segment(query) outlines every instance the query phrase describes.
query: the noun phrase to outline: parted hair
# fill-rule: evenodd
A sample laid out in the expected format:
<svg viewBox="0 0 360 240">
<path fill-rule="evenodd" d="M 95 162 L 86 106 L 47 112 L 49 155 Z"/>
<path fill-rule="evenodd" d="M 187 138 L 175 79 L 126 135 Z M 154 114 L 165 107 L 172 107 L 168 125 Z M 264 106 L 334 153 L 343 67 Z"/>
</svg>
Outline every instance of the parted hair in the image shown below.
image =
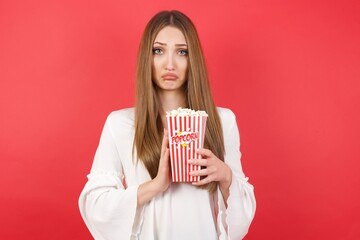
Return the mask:
<svg viewBox="0 0 360 240">
<path fill-rule="evenodd" d="M 224 161 L 224 139 L 219 116 L 215 105 L 213 99 L 208 78 L 208 74 L 201 46 L 196 28 L 190 19 L 185 15 L 178 11 L 174 10 L 172 11 L 162 11 L 156 14 L 148 23 L 144 31 L 141 39 L 138 53 L 136 75 L 135 128 L 134 151 L 136 151 L 137 159 L 143 163 L 152 178 L 156 177 L 158 171 L 163 133 L 163 128 L 160 113 L 159 101 L 157 95 L 157 88 L 152 78 L 153 50 L 153 44 L 158 33 L 165 27 L 170 26 L 179 29 L 185 37 L 188 48 L 188 60 L 187 77 L 184 90 L 188 107 L 195 110 L 203 110 L 207 112 L 208 116 L 206 128 L 204 147 L 210 149 L 220 160 Z M 207 189 L 211 192 L 215 192 L 217 186 L 217 182 L 211 182 L 201 187 Z"/>
</svg>

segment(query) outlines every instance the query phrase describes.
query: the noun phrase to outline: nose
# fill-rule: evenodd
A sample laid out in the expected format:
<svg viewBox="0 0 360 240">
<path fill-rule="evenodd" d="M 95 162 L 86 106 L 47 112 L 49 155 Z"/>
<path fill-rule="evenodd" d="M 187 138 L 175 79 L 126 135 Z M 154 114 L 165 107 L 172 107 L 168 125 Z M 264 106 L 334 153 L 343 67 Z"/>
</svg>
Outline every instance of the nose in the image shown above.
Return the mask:
<svg viewBox="0 0 360 240">
<path fill-rule="evenodd" d="M 173 57 L 174 57 L 172 53 L 169 53 L 166 60 L 166 67 L 165 69 L 169 71 L 171 71 L 175 69 L 174 65 L 174 61 Z"/>
</svg>

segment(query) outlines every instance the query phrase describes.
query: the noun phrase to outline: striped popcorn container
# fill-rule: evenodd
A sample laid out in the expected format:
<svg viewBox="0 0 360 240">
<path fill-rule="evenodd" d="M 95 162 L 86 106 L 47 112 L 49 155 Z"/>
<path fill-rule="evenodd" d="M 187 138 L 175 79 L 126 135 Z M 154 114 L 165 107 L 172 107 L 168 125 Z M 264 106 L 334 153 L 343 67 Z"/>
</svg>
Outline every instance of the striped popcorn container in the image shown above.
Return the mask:
<svg viewBox="0 0 360 240">
<path fill-rule="evenodd" d="M 206 125 L 207 116 L 188 116 L 179 115 L 175 116 L 167 116 L 167 120 L 169 139 L 169 144 L 171 165 L 172 181 L 175 182 L 196 182 L 201 180 L 199 176 L 194 177 L 189 175 L 189 172 L 195 170 L 200 170 L 200 166 L 195 166 L 187 164 L 187 160 L 192 159 L 201 159 L 201 155 L 195 153 L 196 149 L 202 148 L 204 144 L 204 140 Z"/>
</svg>

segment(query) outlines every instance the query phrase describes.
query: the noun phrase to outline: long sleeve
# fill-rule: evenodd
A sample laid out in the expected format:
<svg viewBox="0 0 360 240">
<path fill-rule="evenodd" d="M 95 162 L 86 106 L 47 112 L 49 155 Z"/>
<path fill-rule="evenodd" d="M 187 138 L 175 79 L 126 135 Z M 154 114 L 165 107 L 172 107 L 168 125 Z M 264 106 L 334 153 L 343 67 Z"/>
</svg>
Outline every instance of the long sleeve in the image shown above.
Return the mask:
<svg viewBox="0 0 360 240">
<path fill-rule="evenodd" d="M 79 198 L 79 206 L 82 217 L 93 237 L 97 240 L 126 239 L 130 239 L 132 229 L 137 213 L 137 193 L 138 185 L 126 187 L 121 180 L 124 176 L 119 151 L 115 142 L 111 127 L 111 114 L 110 114 L 103 129 L 99 144 L 94 159 L 91 172 L 88 176 L 88 180 Z"/>
<path fill-rule="evenodd" d="M 240 158 L 241 158 L 239 133 L 235 117 L 232 111 L 227 109 L 221 109 L 222 120 L 224 136 L 225 152 L 225 161 L 232 171 L 232 182 L 230 186 L 230 194 L 227 201 L 227 209 L 225 206 L 223 198 L 219 189 L 218 190 L 218 209 L 219 211 L 217 220 L 220 233 L 219 239 L 229 239 L 234 240 L 243 239 L 247 233 L 254 216 L 256 208 L 256 202 L 252 185 L 248 183 L 248 179 L 244 174 L 242 170 Z"/>
</svg>

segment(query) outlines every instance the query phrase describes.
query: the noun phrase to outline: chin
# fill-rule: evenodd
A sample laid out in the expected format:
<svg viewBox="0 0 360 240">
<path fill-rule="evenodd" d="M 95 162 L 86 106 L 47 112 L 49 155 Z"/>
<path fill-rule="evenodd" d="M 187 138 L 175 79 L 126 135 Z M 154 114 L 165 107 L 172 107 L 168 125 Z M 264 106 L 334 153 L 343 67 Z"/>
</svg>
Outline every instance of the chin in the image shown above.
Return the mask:
<svg viewBox="0 0 360 240">
<path fill-rule="evenodd" d="M 176 84 L 165 84 L 159 87 L 161 88 L 159 89 L 171 91 L 182 89 L 180 88 L 182 87 Z"/>
</svg>

